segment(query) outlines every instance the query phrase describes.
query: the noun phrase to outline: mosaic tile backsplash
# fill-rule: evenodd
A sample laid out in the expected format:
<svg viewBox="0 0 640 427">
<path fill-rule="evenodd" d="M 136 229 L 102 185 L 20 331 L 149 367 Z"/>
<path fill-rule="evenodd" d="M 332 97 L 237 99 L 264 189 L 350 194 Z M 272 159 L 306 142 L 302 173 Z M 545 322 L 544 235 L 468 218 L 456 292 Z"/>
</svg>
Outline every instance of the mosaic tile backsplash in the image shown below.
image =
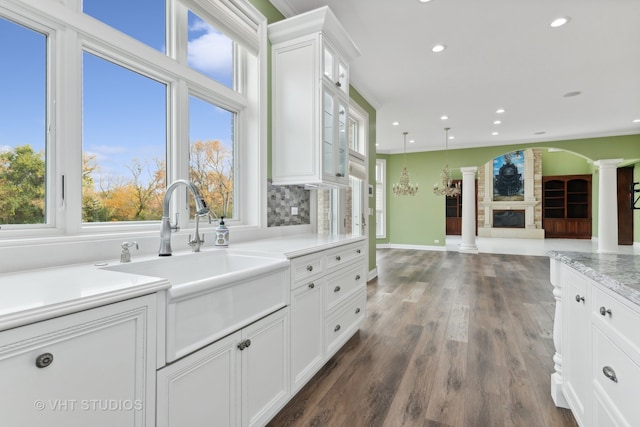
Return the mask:
<svg viewBox="0 0 640 427">
<path fill-rule="evenodd" d="M 272 185 L 272 180 L 268 179 L 267 206 L 267 222 L 269 227 L 310 224 L 310 191 L 301 186 L 278 186 Z M 292 215 L 292 208 L 298 207 L 298 211 L 297 215 Z"/>
</svg>

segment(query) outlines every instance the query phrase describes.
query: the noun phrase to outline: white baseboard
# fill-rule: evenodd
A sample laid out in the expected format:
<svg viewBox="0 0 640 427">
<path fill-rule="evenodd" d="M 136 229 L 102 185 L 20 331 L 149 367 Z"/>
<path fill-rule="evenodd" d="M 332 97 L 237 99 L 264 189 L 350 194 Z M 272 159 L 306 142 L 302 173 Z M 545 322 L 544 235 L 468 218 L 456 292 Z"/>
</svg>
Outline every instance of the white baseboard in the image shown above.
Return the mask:
<svg viewBox="0 0 640 427">
<path fill-rule="evenodd" d="M 378 274 L 377 271 L 377 267 L 375 267 L 375 268 L 369 271 L 367 281 L 370 281 L 376 278 Z"/>
<path fill-rule="evenodd" d="M 447 250 L 445 246 L 435 246 L 417 245 L 395 244 L 380 244 L 376 245 L 376 249 L 410 249 L 415 250 L 436 251 L 445 251 Z"/>
</svg>

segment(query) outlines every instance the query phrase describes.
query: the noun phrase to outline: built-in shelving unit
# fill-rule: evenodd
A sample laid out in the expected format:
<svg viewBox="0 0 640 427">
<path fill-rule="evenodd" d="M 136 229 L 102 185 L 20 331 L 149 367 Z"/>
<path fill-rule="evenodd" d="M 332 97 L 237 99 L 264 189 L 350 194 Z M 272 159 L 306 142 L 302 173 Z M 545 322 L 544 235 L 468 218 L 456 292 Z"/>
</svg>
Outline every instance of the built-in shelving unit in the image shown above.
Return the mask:
<svg viewBox="0 0 640 427">
<path fill-rule="evenodd" d="M 446 206 L 446 235 L 461 235 L 462 219 L 462 192 L 459 196 L 447 197 L 445 202 Z M 461 185 L 461 180 L 454 180 L 453 183 L 454 185 L 458 183 Z"/>
<path fill-rule="evenodd" d="M 592 231 L 591 208 L 591 189 L 592 175 L 567 175 L 565 176 L 549 176 L 543 177 L 543 226 L 546 238 L 582 238 L 587 239 L 591 238 Z"/>
</svg>

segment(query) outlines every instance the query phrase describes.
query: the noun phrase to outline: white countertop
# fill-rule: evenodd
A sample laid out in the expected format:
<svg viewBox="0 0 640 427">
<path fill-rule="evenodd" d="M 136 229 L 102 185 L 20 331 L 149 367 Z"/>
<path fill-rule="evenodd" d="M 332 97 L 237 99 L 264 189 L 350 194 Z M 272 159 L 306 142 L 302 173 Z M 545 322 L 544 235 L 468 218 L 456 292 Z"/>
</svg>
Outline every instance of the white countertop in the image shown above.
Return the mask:
<svg viewBox="0 0 640 427">
<path fill-rule="evenodd" d="M 297 235 L 246 242 L 232 243 L 229 247 L 234 249 L 282 254 L 289 259 L 301 256 L 346 244 L 366 240 L 365 236 L 334 235 L 300 234 L 302 235 Z"/>
<path fill-rule="evenodd" d="M 0 331 L 43 320 L 167 289 L 171 287 L 171 283 L 166 279 L 99 269 L 99 264 L 85 264 L 10 273 L 0 275 Z M 365 237 L 337 236 L 305 234 L 230 244 L 230 249 L 259 252 L 283 255 L 288 258 L 293 258 L 344 244 L 365 240 Z"/>
</svg>

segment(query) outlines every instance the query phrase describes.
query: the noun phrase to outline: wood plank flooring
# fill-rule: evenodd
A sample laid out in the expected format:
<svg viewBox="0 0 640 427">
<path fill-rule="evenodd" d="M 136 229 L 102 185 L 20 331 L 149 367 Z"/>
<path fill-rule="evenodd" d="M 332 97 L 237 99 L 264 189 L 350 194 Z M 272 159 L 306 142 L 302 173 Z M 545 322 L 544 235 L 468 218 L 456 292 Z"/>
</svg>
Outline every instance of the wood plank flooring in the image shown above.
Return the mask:
<svg viewBox="0 0 640 427">
<path fill-rule="evenodd" d="M 552 331 L 554 304 L 549 276 L 549 259 L 542 257 L 385 249 L 378 251 L 378 278 L 368 284 L 367 318 L 363 327 L 318 373 L 270 423 L 271 427 L 293 426 L 368 427 L 376 426 L 489 427 L 560 427 L 577 425 L 570 411 L 554 407 L 550 395 L 550 377 L 553 367 Z"/>
</svg>

